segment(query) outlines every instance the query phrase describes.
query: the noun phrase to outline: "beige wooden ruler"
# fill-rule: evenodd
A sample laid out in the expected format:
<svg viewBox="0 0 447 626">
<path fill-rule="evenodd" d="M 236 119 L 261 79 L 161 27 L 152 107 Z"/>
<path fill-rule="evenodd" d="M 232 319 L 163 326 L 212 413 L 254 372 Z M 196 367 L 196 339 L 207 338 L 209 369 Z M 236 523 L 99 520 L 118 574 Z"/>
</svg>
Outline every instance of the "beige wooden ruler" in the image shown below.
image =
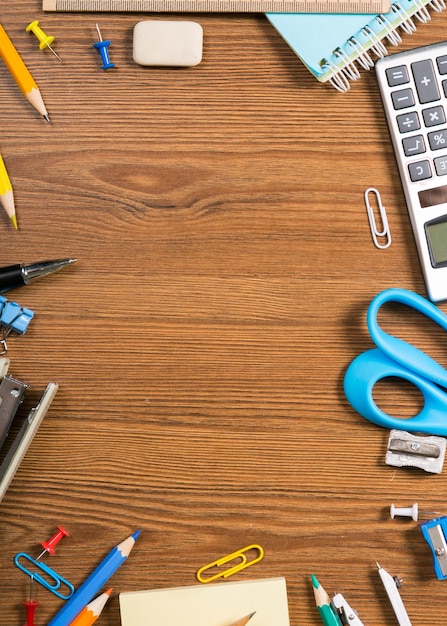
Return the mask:
<svg viewBox="0 0 447 626">
<path fill-rule="evenodd" d="M 344 13 L 381 13 L 390 11 L 390 0 L 42 0 L 44 11 L 86 12 L 90 11 L 99 12 L 228 12 L 252 13 L 279 12 Z"/>
</svg>

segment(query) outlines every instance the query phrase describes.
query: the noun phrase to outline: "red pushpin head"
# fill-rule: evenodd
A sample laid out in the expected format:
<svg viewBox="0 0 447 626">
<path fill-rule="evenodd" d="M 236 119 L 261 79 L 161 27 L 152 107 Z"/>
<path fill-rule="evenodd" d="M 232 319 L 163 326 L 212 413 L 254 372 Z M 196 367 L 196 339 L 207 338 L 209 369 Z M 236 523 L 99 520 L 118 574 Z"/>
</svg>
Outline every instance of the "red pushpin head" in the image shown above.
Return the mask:
<svg viewBox="0 0 447 626">
<path fill-rule="evenodd" d="M 45 551 L 49 552 L 51 555 L 55 554 L 55 547 L 64 536 L 69 536 L 69 532 L 62 527 L 58 525 L 58 532 L 47 541 L 41 542 L 41 546 L 43 547 Z"/>
<path fill-rule="evenodd" d="M 30 599 L 24 602 L 23 603 L 26 609 L 26 614 L 27 620 L 25 625 L 23 626 L 36 626 L 34 622 L 34 615 L 36 607 L 39 606 L 39 602 L 36 601 L 30 598 Z"/>
</svg>

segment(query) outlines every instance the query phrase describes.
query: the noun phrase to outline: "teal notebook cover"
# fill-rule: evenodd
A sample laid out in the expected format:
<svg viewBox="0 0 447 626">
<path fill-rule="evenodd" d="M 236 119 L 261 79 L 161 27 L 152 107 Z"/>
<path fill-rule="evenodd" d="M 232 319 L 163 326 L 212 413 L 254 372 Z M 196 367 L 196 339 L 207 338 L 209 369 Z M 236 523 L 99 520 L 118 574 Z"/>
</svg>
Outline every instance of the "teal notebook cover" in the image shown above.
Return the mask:
<svg viewBox="0 0 447 626">
<path fill-rule="evenodd" d="M 398 45 L 402 39 L 397 29 L 410 33 L 415 30 L 418 23 L 430 21 L 429 9 L 440 12 L 446 8 L 443 0 L 400 0 L 392 3 L 390 12 L 373 16 L 369 14 L 266 13 L 266 17 L 295 53 L 318 80 L 324 82 L 341 73 L 346 81 L 354 80 L 359 77 L 357 63 L 366 70 L 373 66 L 373 56 L 384 56 L 387 52 L 388 45 Z"/>
</svg>

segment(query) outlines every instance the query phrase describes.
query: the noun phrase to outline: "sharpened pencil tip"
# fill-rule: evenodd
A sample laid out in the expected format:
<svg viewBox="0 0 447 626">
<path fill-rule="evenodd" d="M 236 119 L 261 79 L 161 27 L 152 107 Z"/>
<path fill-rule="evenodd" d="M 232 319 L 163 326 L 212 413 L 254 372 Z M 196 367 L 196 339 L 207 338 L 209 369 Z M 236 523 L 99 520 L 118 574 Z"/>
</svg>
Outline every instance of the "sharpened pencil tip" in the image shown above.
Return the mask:
<svg viewBox="0 0 447 626">
<path fill-rule="evenodd" d="M 10 218 L 12 224 L 14 228 L 14 229 L 18 230 L 18 226 L 16 216 L 14 215 L 13 214 Z"/>
<path fill-rule="evenodd" d="M 314 574 L 313 575 L 312 573 L 311 578 L 312 585 L 314 589 L 318 589 L 320 586 L 320 584 L 318 580 Z"/>
<path fill-rule="evenodd" d="M 48 114 L 44 114 L 46 115 L 43 115 L 44 119 L 49 123 L 51 123 L 51 121 Z"/>
<path fill-rule="evenodd" d="M 239 619 L 230 626 L 247 626 L 252 617 L 255 615 L 256 611 L 253 611 L 253 612 L 240 619 Z"/>
</svg>

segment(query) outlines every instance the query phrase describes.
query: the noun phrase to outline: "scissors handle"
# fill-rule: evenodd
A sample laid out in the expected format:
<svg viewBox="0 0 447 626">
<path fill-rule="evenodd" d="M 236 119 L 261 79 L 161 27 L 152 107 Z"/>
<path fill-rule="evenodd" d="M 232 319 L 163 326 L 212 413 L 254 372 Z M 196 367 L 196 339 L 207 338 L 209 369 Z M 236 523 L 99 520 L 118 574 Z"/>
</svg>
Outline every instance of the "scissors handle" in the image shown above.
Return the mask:
<svg viewBox="0 0 447 626">
<path fill-rule="evenodd" d="M 379 349 L 373 349 L 359 355 L 350 365 L 346 372 L 344 380 L 344 390 L 348 400 L 356 411 L 365 418 L 382 427 L 446 436 L 447 432 L 447 394 L 436 385 L 428 380 L 423 378 L 391 359 Z M 421 411 L 414 417 L 407 419 L 395 418 L 385 413 L 375 404 L 372 393 L 374 385 L 380 380 L 387 377 L 397 377 L 405 379 L 414 384 L 422 393 L 424 400 L 424 405 Z"/>
<path fill-rule="evenodd" d="M 441 365 L 428 355 L 409 343 L 392 336 L 382 330 L 378 324 L 377 317 L 380 307 L 386 303 L 393 302 L 404 304 L 418 311 L 435 322 L 445 330 L 447 330 L 447 316 L 437 307 L 421 296 L 408 290 L 395 288 L 386 290 L 380 293 L 372 300 L 367 313 L 367 323 L 371 337 L 378 348 L 401 365 L 410 369 L 421 376 L 447 388 L 447 371 Z"/>
</svg>

